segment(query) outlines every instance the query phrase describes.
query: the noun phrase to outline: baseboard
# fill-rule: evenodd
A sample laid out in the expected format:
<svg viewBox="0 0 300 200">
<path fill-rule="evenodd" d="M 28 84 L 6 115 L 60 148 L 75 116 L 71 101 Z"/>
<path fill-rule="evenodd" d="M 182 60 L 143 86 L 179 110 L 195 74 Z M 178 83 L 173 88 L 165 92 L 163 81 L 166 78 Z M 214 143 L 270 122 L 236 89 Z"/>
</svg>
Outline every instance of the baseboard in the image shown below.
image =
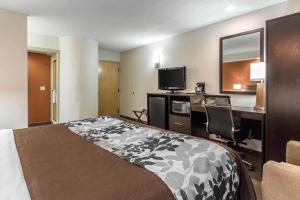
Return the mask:
<svg viewBox="0 0 300 200">
<path fill-rule="evenodd" d="M 50 121 L 46 122 L 37 122 L 31 123 L 27 126 L 31 127 L 35 126 L 48 125 L 53 123 Z"/>
<path fill-rule="evenodd" d="M 133 121 L 137 122 L 139 121 L 135 118 L 134 118 L 127 116 L 124 115 L 120 115 L 121 118 L 123 118 Z M 147 122 L 146 121 L 142 121 L 143 124 L 147 124 Z"/>
<path fill-rule="evenodd" d="M 54 124 L 58 124 L 58 122 L 51 120 L 51 123 Z"/>
</svg>

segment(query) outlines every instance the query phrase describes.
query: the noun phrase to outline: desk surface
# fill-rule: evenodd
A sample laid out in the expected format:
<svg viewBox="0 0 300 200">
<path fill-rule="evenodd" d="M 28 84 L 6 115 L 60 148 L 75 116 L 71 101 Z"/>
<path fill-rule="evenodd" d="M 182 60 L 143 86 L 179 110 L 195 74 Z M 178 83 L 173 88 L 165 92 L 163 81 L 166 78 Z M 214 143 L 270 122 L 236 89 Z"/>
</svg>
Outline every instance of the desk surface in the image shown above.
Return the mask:
<svg viewBox="0 0 300 200">
<path fill-rule="evenodd" d="M 262 110 L 255 110 L 254 107 L 248 107 L 236 106 L 232 106 L 232 110 L 234 111 L 247 112 L 261 114 L 263 115 L 266 114 L 266 111 Z"/>
<path fill-rule="evenodd" d="M 252 107 L 248 107 L 236 106 L 232 106 L 232 111 L 243 112 L 253 113 L 258 114 L 264 115 L 266 112 L 267 111 L 260 110 L 256 110 Z M 192 111 L 199 112 L 205 112 L 205 109 L 203 105 L 199 104 L 192 104 L 191 109 Z"/>
<path fill-rule="evenodd" d="M 266 112 L 261 110 L 253 110 L 255 109 L 251 107 L 233 106 L 232 105 L 232 110 L 234 114 L 246 119 L 258 120 L 263 122 L 265 117 Z M 192 104 L 191 107 L 191 111 L 194 112 L 200 112 L 204 113 L 205 111 L 205 109 L 203 105 L 199 104 Z"/>
</svg>

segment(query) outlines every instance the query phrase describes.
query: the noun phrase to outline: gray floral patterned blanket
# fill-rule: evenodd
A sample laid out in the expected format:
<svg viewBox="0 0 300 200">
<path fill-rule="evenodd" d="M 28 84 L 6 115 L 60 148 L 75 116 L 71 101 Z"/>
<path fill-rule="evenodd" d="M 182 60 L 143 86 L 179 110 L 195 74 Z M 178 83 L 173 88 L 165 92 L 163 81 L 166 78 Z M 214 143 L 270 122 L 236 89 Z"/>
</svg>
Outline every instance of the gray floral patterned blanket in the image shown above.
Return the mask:
<svg viewBox="0 0 300 200">
<path fill-rule="evenodd" d="M 71 131 L 92 142 L 102 148 L 134 164 L 144 168 L 156 174 L 170 189 L 176 199 L 181 200 L 193 199 L 200 200 L 228 200 L 233 199 L 238 189 L 239 183 L 239 176 L 236 162 L 230 153 L 223 147 L 207 140 L 184 135 L 171 132 L 158 130 L 133 124 L 114 118 L 103 116 L 103 117 L 70 122 L 65 124 Z"/>
</svg>

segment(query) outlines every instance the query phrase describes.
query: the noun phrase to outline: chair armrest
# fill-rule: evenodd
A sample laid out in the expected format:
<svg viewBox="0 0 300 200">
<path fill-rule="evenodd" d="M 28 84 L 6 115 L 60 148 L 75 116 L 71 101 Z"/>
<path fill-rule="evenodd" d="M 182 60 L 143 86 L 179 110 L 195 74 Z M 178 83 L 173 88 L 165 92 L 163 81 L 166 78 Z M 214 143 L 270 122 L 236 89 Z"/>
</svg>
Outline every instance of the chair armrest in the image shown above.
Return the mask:
<svg viewBox="0 0 300 200">
<path fill-rule="evenodd" d="M 300 142 L 296 141 L 290 141 L 287 143 L 286 156 L 286 162 L 292 164 L 300 166 Z"/>
<path fill-rule="evenodd" d="M 278 163 L 274 161 L 269 161 L 264 165 L 263 169 L 262 192 L 263 200 L 281 200 L 285 199 L 294 200 L 299 200 L 300 194 L 300 166 L 292 165 L 284 163 Z"/>
</svg>

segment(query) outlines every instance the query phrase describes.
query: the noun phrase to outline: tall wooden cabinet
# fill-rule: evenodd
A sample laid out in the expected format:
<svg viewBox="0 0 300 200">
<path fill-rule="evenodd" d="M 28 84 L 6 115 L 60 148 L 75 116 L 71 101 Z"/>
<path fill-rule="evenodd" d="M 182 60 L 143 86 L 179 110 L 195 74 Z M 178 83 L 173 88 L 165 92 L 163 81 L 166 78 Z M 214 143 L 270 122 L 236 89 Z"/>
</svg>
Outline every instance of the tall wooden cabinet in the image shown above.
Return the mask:
<svg viewBox="0 0 300 200">
<path fill-rule="evenodd" d="M 267 21 L 267 102 L 267 116 L 265 141 L 266 149 L 266 160 L 285 161 L 285 153 L 286 143 L 290 140 L 300 140 L 300 13 L 299 13 Z"/>
</svg>

